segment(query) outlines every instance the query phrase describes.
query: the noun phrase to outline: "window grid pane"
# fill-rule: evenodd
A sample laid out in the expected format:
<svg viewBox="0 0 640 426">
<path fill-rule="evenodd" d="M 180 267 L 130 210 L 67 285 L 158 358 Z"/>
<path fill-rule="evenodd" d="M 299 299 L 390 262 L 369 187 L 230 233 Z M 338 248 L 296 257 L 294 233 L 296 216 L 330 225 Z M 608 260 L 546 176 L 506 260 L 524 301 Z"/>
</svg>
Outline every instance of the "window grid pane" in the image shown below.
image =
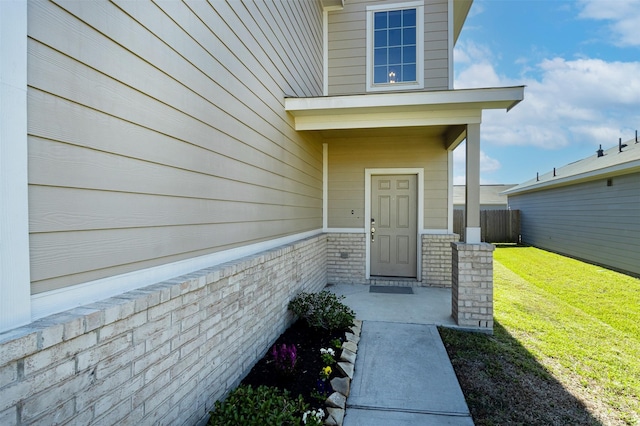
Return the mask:
<svg viewBox="0 0 640 426">
<path fill-rule="evenodd" d="M 374 12 L 374 84 L 385 84 L 403 82 L 416 82 L 416 76 L 417 37 L 416 30 L 416 8 L 387 11 Z"/>
</svg>

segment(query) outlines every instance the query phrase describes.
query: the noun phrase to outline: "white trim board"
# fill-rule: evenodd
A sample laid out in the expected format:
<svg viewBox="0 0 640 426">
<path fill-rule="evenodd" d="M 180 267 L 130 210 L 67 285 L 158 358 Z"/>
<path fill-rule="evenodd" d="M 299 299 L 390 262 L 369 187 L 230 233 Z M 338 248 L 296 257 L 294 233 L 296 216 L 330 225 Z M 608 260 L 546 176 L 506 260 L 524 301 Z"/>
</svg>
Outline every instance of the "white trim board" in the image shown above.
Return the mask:
<svg viewBox="0 0 640 426">
<path fill-rule="evenodd" d="M 331 233 L 360 234 L 365 233 L 367 232 L 366 228 L 328 228 L 323 231 L 327 233 Z"/>
<path fill-rule="evenodd" d="M 446 235 L 453 234 L 453 232 L 450 232 L 446 229 L 426 229 L 419 231 L 419 235 Z"/>
<path fill-rule="evenodd" d="M 481 228 L 479 227 L 466 227 L 465 230 L 465 239 L 464 243 L 469 244 L 479 244 L 482 242 L 481 237 Z"/>
<path fill-rule="evenodd" d="M 0 333 L 7 330 L 29 323 L 31 315 L 29 302 L 30 290 L 29 231 L 28 222 L 28 167 L 27 132 L 27 1 L 0 1 Z"/>
<path fill-rule="evenodd" d="M 328 96 L 329 86 L 329 35 L 328 24 L 329 12 L 342 10 L 344 7 L 344 0 L 337 1 L 321 1 L 323 9 L 322 22 L 323 52 L 323 96 Z"/>
<path fill-rule="evenodd" d="M 424 168 L 365 168 L 365 231 L 371 222 L 371 177 L 374 175 L 417 175 L 418 192 L 417 207 L 417 227 L 419 236 L 424 226 Z M 421 270 L 422 248 L 421 239 L 417 237 L 417 261 L 416 270 L 417 278 L 421 276 Z M 370 279 L 370 245 L 367 240 L 365 247 L 365 262 L 366 266 L 365 279 Z"/>
<path fill-rule="evenodd" d="M 328 96 L 329 86 L 329 78 L 328 74 L 329 66 L 329 56 L 328 51 L 329 49 L 328 44 L 329 40 L 328 33 L 328 10 L 325 8 L 323 11 L 323 75 L 323 96 Z"/>
<path fill-rule="evenodd" d="M 325 232 L 328 227 L 328 166 L 328 143 L 323 143 L 323 161 L 322 165 L 323 175 L 323 229 Z"/>
<path fill-rule="evenodd" d="M 31 296 L 32 320 L 118 295 L 133 290 L 164 281 L 193 272 L 252 255 L 300 240 L 322 234 L 322 230 L 314 230 L 228 250 L 149 268 L 85 283 L 65 288 L 38 294 Z"/>
<path fill-rule="evenodd" d="M 357 233 L 355 234 L 367 233 L 367 228 L 328 228 L 323 232 L 328 233 L 339 233 L 352 234 Z M 423 229 L 418 231 L 418 235 L 444 235 L 453 234 L 453 232 L 449 232 L 449 230 L 445 229 Z"/>
<path fill-rule="evenodd" d="M 424 110 L 454 110 L 467 109 L 471 110 L 496 109 L 511 109 L 524 99 L 524 86 L 507 87 L 429 91 L 366 94 L 356 95 L 340 95 L 321 97 L 285 98 L 285 110 L 296 116 L 315 114 L 321 113 L 334 114 L 346 113 L 354 109 L 377 109 L 383 111 L 393 107 L 403 107 L 416 106 Z"/>
<path fill-rule="evenodd" d="M 434 91 L 417 91 L 386 93 L 370 93 L 362 95 L 346 95 L 303 98 L 285 98 L 285 110 L 295 117 L 295 130 L 320 130 L 337 129 L 445 125 L 468 125 L 474 123 L 481 123 L 483 109 L 504 109 L 509 110 L 518 104 L 524 97 L 524 86 L 512 87 Z"/>
<path fill-rule="evenodd" d="M 454 210 L 453 193 L 454 177 L 453 173 L 454 167 L 454 157 L 453 150 L 448 150 L 448 172 L 447 199 L 447 229 L 449 233 L 453 233 L 453 220 Z"/>
<path fill-rule="evenodd" d="M 448 0 L 447 6 L 448 18 L 448 51 L 447 55 L 448 65 L 448 89 L 453 91 L 454 69 L 454 40 L 455 36 L 454 19 L 455 19 L 454 12 L 454 0 Z"/>
</svg>

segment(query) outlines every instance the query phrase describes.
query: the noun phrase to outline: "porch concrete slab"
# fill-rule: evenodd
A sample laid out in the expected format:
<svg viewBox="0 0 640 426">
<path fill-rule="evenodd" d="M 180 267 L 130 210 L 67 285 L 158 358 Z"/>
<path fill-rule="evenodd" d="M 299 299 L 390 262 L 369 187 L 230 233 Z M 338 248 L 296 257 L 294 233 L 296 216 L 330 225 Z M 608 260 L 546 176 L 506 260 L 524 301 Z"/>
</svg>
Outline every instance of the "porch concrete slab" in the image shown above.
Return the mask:
<svg viewBox="0 0 640 426">
<path fill-rule="evenodd" d="M 399 294 L 369 293 L 369 285 L 331 285 L 326 288 L 337 295 L 346 296 L 342 302 L 354 310 L 358 319 L 365 321 L 378 321 L 404 323 L 441 325 L 456 327 L 456 323 L 451 315 L 451 288 L 413 287 L 413 294 Z"/>
<path fill-rule="evenodd" d="M 345 419 L 345 426 L 349 426 L 351 409 L 370 412 L 372 420 L 381 416 L 380 411 L 386 411 L 395 416 L 405 412 L 407 419 L 419 414 L 437 415 L 444 418 L 454 417 L 471 419 L 465 400 L 445 349 L 435 325 L 393 323 L 374 321 L 364 321 L 356 359 L 355 372 L 351 387 L 351 392 L 347 400 L 347 415 Z M 357 416 L 361 417 L 367 414 L 359 412 Z"/>
</svg>

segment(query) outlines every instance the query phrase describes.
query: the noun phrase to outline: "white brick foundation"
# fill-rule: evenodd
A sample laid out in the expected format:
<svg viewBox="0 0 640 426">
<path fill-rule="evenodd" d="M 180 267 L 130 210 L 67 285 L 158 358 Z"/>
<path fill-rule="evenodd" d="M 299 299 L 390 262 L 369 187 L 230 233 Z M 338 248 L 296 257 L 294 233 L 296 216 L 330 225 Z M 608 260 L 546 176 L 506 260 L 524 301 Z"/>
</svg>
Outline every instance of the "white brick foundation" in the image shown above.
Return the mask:
<svg viewBox="0 0 640 426">
<path fill-rule="evenodd" d="M 459 240 L 458 234 L 422 234 L 422 286 L 433 287 L 452 287 L 452 248 L 451 243 Z"/>
<path fill-rule="evenodd" d="M 293 319 L 287 308 L 288 301 L 300 291 L 320 291 L 327 282 L 327 236 L 321 235 L 246 258 L 200 271 L 66 312 L 50 316 L 0 335 L 0 425 L 34 424 L 195 424 L 206 418 L 215 401 L 236 385 Z"/>
<path fill-rule="evenodd" d="M 451 287 L 452 278 L 452 253 L 451 242 L 457 242 L 460 237 L 456 234 L 427 234 L 421 235 L 422 250 L 421 261 L 421 276 L 416 280 L 410 280 L 377 278 L 370 280 L 366 280 L 366 241 L 367 235 L 354 233 L 328 233 L 327 264 L 328 282 L 332 284 L 369 284 L 399 286 Z"/>
<path fill-rule="evenodd" d="M 331 233 L 327 235 L 327 275 L 328 283 L 335 284 L 367 284 L 366 275 L 366 263 L 365 254 L 366 234 L 348 233 Z"/>
<path fill-rule="evenodd" d="M 458 326 L 484 330 L 492 332 L 493 328 L 493 254 L 494 246 L 486 243 L 475 244 L 457 243 L 452 243 L 453 255 L 452 296 L 452 315 Z"/>
<path fill-rule="evenodd" d="M 288 301 L 300 291 L 319 291 L 328 283 L 369 284 L 365 278 L 365 234 L 336 233 L 314 237 L 243 259 L 203 270 L 48 317 L 0 335 L 0 425 L 72 423 L 79 424 L 196 424 L 206 418 L 214 403 L 236 385 L 293 319 L 287 308 Z M 459 326 L 490 331 L 493 327 L 492 245 L 455 243 L 457 234 L 445 235 L 422 235 L 422 278 L 416 284 L 452 287 L 452 314 Z"/>
</svg>

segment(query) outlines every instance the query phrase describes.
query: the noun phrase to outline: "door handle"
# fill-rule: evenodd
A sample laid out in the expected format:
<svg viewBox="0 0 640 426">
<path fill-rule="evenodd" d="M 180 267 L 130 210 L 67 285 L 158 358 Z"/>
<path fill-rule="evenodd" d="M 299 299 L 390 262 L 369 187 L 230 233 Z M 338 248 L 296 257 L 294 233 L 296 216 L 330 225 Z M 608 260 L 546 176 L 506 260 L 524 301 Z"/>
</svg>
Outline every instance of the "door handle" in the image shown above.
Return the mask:
<svg viewBox="0 0 640 426">
<path fill-rule="evenodd" d="M 370 230 L 371 236 L 371 242 L 374 242 L 375 240 L 375 220 L 373 217 L 371 220 L 371 226 Z"/>
</svg>

